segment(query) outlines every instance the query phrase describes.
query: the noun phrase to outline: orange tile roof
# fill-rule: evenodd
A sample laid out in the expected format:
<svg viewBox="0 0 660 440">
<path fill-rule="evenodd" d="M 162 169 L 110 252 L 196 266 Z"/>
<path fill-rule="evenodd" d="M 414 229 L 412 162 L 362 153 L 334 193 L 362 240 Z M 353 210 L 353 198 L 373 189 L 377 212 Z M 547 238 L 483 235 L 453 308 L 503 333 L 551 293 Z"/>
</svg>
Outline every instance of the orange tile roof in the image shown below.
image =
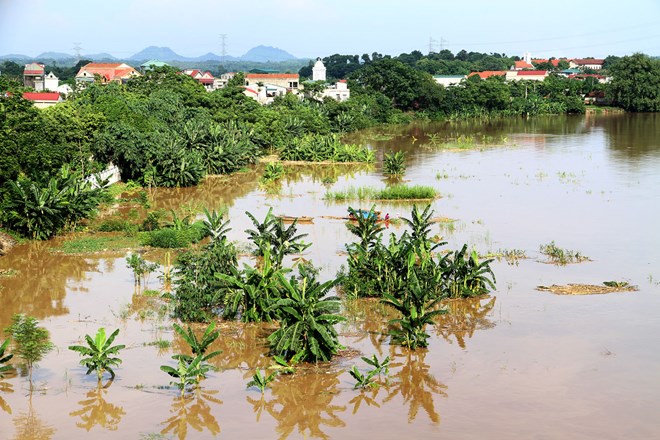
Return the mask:
<svg viewBox="0 0 660 440">
<path fill-rule="evenodd" d="M 469 76 L 478 75 L 481 79 L 485 79 L 490 77 L 493 76 L 505 76 L 507 72 L 503 71 L 485 71 L 481 72 L 473 72 L 468 75 Z"/>
<path fill-rule="evenodd" d="M 515 61 L 514 66 L 515 64 L 515 69 L 530 69 L 534 67 L 534 66 L 530 64 L 525 61 Z"/>
<path fill-rule="evenodd" d="M 125 78 L 136 72 L 134 68 L 123 63 L 89 63 L 81 68 L 76 76 L 81 76 L 83 72 L 87 71 L 88 73 L 101 75 L 102 76 L 109 80 Z"/>
<path fill-rule="evenodd" d="M 572 59 L 572 60 L 575 64 L 580 65 L 593 64 L 600 65 L 604 64 L 604 59 Z"/>
</svg>

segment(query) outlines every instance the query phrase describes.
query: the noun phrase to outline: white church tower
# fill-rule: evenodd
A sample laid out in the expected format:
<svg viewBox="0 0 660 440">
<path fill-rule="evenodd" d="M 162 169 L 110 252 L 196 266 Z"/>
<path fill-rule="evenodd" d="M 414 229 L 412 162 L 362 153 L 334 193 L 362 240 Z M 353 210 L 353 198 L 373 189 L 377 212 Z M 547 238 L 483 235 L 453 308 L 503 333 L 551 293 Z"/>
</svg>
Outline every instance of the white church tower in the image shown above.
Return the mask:
<svg viewBox="0 0 660 440">
<path fill-rule="evenodd" d="M 314 65 L 312 71 L 313 71 L 312 78 L 313 81 L 326 81 L 326 68 L 321 60 L 321 58 L 319 57 Z"/>
</svg>

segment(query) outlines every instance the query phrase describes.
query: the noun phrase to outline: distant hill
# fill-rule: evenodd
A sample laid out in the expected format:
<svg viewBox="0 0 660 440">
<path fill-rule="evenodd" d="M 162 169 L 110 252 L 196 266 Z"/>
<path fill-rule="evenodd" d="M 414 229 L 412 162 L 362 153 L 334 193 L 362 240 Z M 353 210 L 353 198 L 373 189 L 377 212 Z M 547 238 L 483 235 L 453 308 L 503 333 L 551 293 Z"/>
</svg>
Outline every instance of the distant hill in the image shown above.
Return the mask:
<svg viewBox="0 0 660 440">
<path fill-rule="evenodd" d="M 117 60 L 117 58 L 107 53 L 99 53 L 97 54 L 91 54 L 81 55 L 81 59 L 97 61 L 106 60 Z"/>
<path fill-rule="evenodd" d="M 251 49 L 246 53 L 240 57 L 241 60 L 248 61 L 264 62 L 273 61 L 275 62 L 296 59 L 293 55 L 281 49 L 273 47 L 261 45 Z"/>
<path fill-rule="evenodd" d="M 145 61 L 154 59 L 164 61 L 188 61 L 189 58 L 181 56 L 176 53 L 168 47 L 150 46 L 146 48 L 130 57 L 129 60 L 138 61 Z"/>
<path fill-rule="evenodd" d="M 44 52 L 34 57 L 34 59 L 39 60 L 63 60 L 76 59 L 73 55 L 65 53 L 53 52 Z"/>
<path fill-rule="evenodd" d="M 292 55 L 282 49 L 261 45 L 251 49 L 240 57 L 228 56 L 221 56 L 211 52 L 195 57 L 187 57 L 178 54 L 168 47 L 149 46 L 128 58 L 118 58 L 108 53 L 86 54 L 80 58 L 96 61 L 127 61 L 135 64 L 154 59 L 169 62 L 201 63 L 208 62 L 249 62 L 266 63 L 271 62 L 275 63 L 298 60 Z M 73 64 L 77 61 L 74 55 L 56 52 L 44 52 L 35 57 L 18 54 L 12 54 L 0 56 L 0 60 L 11 60 L 19 63 L 33 61 L 46 61 L 50 60 Z"/>
</svg>

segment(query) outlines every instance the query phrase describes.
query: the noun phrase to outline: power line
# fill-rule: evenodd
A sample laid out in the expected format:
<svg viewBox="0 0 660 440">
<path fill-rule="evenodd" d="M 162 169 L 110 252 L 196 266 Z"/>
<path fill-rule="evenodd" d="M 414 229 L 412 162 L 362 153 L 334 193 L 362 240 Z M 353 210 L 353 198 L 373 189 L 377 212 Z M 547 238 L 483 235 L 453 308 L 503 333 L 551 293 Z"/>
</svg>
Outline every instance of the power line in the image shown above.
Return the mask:
<svg viewBox="0 0 660 440">
<path fill-rule="evenodd" d="M 74 42 L 73 44 L 74 44 L 73 50 L 75 51 L 77 62 L 79 62 L 81 58 L 81 53 L 82 47 L 79 45 L 82 43 L 78 42 Z"/>
<path fill-rule="evenodd" d="M 220 34 L 221 42 L 221 55 L 223 59 L 227 56 L 226 43 L 226 41 L 228 34 Z"/>
</svg>

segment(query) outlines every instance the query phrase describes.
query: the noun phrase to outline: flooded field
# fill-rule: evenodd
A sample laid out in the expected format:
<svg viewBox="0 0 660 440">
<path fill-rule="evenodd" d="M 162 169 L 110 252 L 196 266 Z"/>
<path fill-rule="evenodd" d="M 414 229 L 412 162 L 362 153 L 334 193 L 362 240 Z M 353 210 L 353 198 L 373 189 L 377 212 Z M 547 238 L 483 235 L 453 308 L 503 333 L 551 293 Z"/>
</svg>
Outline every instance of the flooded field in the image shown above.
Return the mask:
<svg viewBox="0 0 660 440">
<path fill-rule="evenodd" d="M 132 272 L 126 266 L 126 253 L 72 256 L 50 251 L 59 241 L 23 244 L 0 260 L 0 269 L 17 271 L 15 275 L 0 277 L 0 329 L 8 326 L 14 313 L 27 313 L 40 319 L 57 347 L 34 369 L 34 391 L 30 393 L 26 375 L 0 379 L 0 439 L 63 439 L 82 438 L 165 439 L 203 438 L 298 439 L 428 438 L 643 439 L 660 437 L 660 115 L 644 114 L 536 118 L 482 123 L 423 124 L 375 129 L 351 136 L 351 140 L 366 143 L 377 151 L 375 166 L 289 166 L 279 188 L 260 188 L 258 170 L 229 177 L 207 179 L 201 187 L 155 191 L 152 208 L 203 210 L 227 206 L 231 223 L 230 238 L 246 246 L 247 210 L 262 220 L 271 206 L 278 215 L 314 217 L 312 223 L 298 225 L 313 245 L 302 256 L 322 268 L 321 277 L 332 278 L 345 261 L 344 245 L 353 240 L 342 219 L 349 204 L 324 200 L 325 192 L 359 185 L 385 187 L 380 165 L 385 152 L 407 152 L 406 182 L 433 186 L 442 195 L 432 203 L 436 216 L 455 220 L 436 224 L 432 232 L 447 240 L 449 250 L 467 243 L 482 255 L 519 251 L 524 258 L 494 261 L 497 289 L 490 297 L 447 303 L 450 312 L 437 318 L 428 350 L 411 351 L 389 344 L 386 323 L 393 313 L 374 300 L 344 301 L 345 322 L 339 325 L 340 341 L 347 349 L 330 365 L 302 367 L 294 376 L 280 376 L 264 394 L 246 386 L 256 369 L 270 366 L 265 339 L 273 325 L 220 324 L 222 335 L 213 348 L 224 352 L 210 361 L 219 369 L 204 380 L 202 390 L 182 399 L 160 366 L 173 364 L 170 356 L 183 350 L 186 344 L 173 332 L 167 302 L 135 291 Z M 96 388 L 96 377 L 86 376 L 78 355 L 66 348 L 102 326 L 121 329 L 117 342 L 126 345 L 115 382 L 107 388 Z M 353 390 L 354 380 L 347 371 L 353 366 L 366 367 L 360 356 L 391 356 L 389 385 L 365 391 Z M 592 295 L 559 295 L 535 289 L 538 285 L 598 284 L 612 280 L 636 284 L 638 291 Z M 560 247 L 578 251 L 589 261 L 564 265 L 549 264 L 538 248 L 553 241 Z M 376 203 L 376 208 L 395 218 L 410 215 L 410 203 Z M 162 284 L 154 273 L 145 287 L 158 290 Z M 165 253 L 149 251 L 145 257 L 162 263 Z M 352 207 L 370 208 L 371 202 L 350 202 Z M 388 228 L 398 234 L 403 227 L 394 223 Z"/>
</svg>

